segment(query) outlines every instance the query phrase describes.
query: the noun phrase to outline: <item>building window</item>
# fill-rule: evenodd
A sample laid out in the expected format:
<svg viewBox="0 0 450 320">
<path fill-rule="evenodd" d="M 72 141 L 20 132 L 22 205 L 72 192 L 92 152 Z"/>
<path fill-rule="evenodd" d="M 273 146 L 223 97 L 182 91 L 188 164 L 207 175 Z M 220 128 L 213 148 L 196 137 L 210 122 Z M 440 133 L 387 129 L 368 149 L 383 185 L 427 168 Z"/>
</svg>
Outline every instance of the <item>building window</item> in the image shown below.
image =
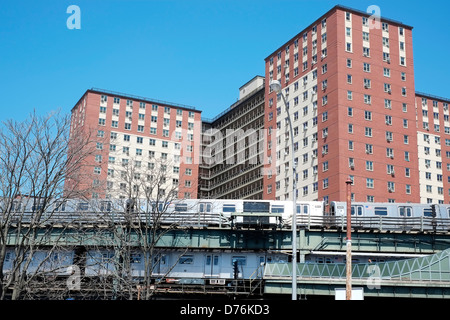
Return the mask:
<svg viewBox="0 0 450 320">
<path fill-rule="evenodd" d="M 324 178 L 326 179 L 323 179 L 323 189 L 327 189 L 329 185 L 329 181 L 328 178 Z"/>
<path fill-rule="evenodd" d="M 346 51 L 348 52 L 352 52 L 352 44 L 348 42 L 346 44 Z"/>
</svg>

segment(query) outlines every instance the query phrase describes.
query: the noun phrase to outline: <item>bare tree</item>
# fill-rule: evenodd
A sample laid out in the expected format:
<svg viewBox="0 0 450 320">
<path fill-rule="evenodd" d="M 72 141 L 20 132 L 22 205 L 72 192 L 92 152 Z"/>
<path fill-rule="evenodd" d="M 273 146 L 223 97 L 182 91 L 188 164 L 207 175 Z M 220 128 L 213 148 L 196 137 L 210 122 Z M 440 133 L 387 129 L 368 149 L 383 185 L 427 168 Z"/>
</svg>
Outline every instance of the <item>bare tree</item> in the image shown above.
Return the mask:
<svg viewBox="0 0 450 320">
<path fill-rule="evenodd" d="M 162 250 L 158 246 L 158 242 L 166 233 L 183 224 L 183 216 L 168 210 L 179 198 L 178 172 L 173 173 L 173 163 L 165 159 L 153 159 L 149 162 L 142 163 L 141 159 L 134 158 L 114 168 L 113 183 L 108 184 L 107 193 L 114 199 L 111 203 L 110 213 L 103 216 L 109 227 L 109 234 L 103 233 L 99 236 L 106 236 L 111 239 L 106 246 L 97 249 L 98 251 L 105 250 L 113 254 L 109 257 L 108 263 L 114 265 L 109 271 L 111 276 L 108 283 L 104 282 L 103 287 L 109 286 L 115 298 L 134 299 L 138 285 L 141 299 L 150 299 L 154 292 L 153 281 L 157 280 L 161 281 L 177 262 L 172 265 L 164 275 L 154 273 L 155 267 L 163 257 Z M 144 266 L 137 274 L 132 265 L 138 262 Z M 105 213 L 104 205 L 101 211 Z"/>
<path fill-rule="evenodd" d="M 76 137 L 70 137 L 70 116 L 56 112 L 43 116 L 32 114 L 23 122 L 11 120 L 2 123 L 0 129 L 0 288 L 0 299 L 4 299 L 8 288 L 12 288 L 11 299 L 19 299 L 26 288 L 37 276 L 50 257 L 54 256 L 57 245 L 52 245 L 40 259 L 39 265 L 32 268 L 35 256 L 41 246 L 48 245 L 46 233 L 51 232 L 49 221 L 54 221 L 56 215 L 60 210 L 61 203 L 66 199 L 79 196 L 81 190 L 75 182 L 68 186 L 65 182 L 72 177 L 74 181 L 82 181 L 83 171 L 79 169 L 86 164 L 85 159 L 94 151 L 94 144 L 90 134 L 81 134 Z M 3 274 L 6 257 L 9 258 L 8 275 Z M 8 239 L 15 239 L 14 246 L 9 247 Z"/>
</svg>

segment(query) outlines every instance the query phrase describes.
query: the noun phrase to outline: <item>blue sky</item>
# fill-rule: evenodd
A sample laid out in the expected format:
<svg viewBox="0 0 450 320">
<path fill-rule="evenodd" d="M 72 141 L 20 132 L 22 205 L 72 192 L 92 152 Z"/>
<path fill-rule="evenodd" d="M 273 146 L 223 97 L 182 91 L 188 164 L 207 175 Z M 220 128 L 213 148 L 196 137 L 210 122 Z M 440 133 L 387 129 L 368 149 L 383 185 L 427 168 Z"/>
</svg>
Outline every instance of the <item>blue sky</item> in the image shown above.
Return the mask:
<svg viewBox="0 0 450 320">
<path fill-rule="evenodd" d="M 398 20 L 413 27 L 413 37 L 416 91 L 450 98 L 446 76 L 450 73 L 448 54 L 450 48 L 448 11 L 450 7 L 447 1 L 344 1 L 337 2 L 325 0 L 310 1 L 298 0 L 138 0 L 131 1 L 111 0 L 5 1 L 0 6 L 0 98 L 1 120 L 11 118 L 22 119 L 35 109 L 42 114 L 59 108 L 68 113 L 87 88 L 95 87 L 193 106 L 201 110 L 204 117 L 213 117 L 236 101 L 239 87 L 256 75 L 264 75 L 264 59 L 276 49 L 335 5 L 340 4 L 364 11 L 372 4 L 380 6 L 382 17 Z M 81 30 L 69 30 L 65 24 L 70 15 L 66 13 L 67 7 L 73 4 L 79 6 L 81 13 Z"/>
</svg>

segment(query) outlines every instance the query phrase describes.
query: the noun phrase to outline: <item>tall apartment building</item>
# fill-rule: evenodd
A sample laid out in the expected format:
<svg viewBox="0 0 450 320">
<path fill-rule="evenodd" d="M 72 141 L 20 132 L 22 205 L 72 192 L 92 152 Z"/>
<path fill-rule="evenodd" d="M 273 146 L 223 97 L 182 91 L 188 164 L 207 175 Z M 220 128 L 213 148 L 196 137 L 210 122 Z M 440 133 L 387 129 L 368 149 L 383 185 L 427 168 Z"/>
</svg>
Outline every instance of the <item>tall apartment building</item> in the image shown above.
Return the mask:
<svg viewBox="0 0 450 320">
<path fill-rule="evenodd" d="M 417 138 L 420 192 L 420 203 L 449 203 L 450 199 L 450 138 L 449 99 L 433 96 L 417 92 L 415 100 L 417 116 Z"/>
<path fill-rule="evenodd" d="M 276 175 L 264 177 L 264 198 L 279 199 L 292 199 L 291 151 L 295 153 L 298 178 L 297 192 L 299 200 L 346 200 L 345 182 L 349 177 L 353 180 L 352 195 L 353 201 L 404 202 L 419 202 L 420 198 L 415 102 L 412 27 L 397 21 L 382 18 L 378 26 L 374 26 L 367 13 L 340 6 L 336 6 L 276 50 L 265 59 L 266 87 L 266 109 L 265 128 L 276 132 L 269 143 L 277 146 L 271 150 L 271 156 L 276 162 Z M 292 117 L 294 137 L 289 137 L 288 123 L 281 95 L 270 90 L 270 83 L 273 79 L 280 81 Z M 291 138 L 295 141 L 294 150 L 290 150 Z"/>
<path fill-rule="evenodd" d="M 203 119 L 202 130 L 202 149 L 203 160 L 200 165 L 200 180 L 199 197 L 204 198 L 227 199 L 262 199 L 263 191 L 263 172 L 265 131 L 264 133 L 264 77 L 257 76 L 239 88 L 239 100 L 212 120 Z"/>
<path fill-rule="evenodd" d="M 86 197 L 101 198 L 128 198 L 130 193 L 143 197 L 142 193 L 153 187 L 155 179 L 161 179 L 160 187 L 152 191 L 163 195 L 168 192 L 177 192 L 179 198 L 197 198 L 198 183 L 199 151 L 194 141 L 200 141 L 201 127 L 201 111 L 191 107 L 98 89 L 90 89 L 81 97 L 72 110 L 71 134 L 91 134 L 96 141 L 96 151 L 86 159 L 86 165 L 80 170 L 92 170 L 92 178 L 77 183 L 82 190 L 90 190 Z"/>
<path fill-rule="evenodd" d="M 98 140 L 98 152 L 88 160 L 93 177 L 84 183 L 95 186 L 106 180 L 106 186 L 92 192 L 92 196 L 127 197 L 119 192 L 123 186 L 124 166 L 150 169 L 163 160 L 170 173 L 167 190 L 176 185 L 179 198 L 210 198 L 293 199 L 292 152 L 296 164 L 298 200 L 346 201 L 346 179 L 352 179 L 352 201 L 377 202 L 416 202 L 429 203 L 450 202 L 450 123 L 448 106 L 450 100 L 415 92 L 412 27 L 398 21 L 382 18 L 375 22 L 368 13 L 337 5 L 277 49 L 265 59 L 265 77 L 257 76 L 241 87 L 238 101 L 211 120 L 201 120 L 201 112 L 195 108 L 100 90 L 88 90 L 72 110 L 72 134 L 85 130 L 95 130 Z M 271 90 L 270 84 L 274 80 L 280 81 L 293 126 L 293 137 L 290 136 L 289 123 L 282 95 Z M 135 175 L 135 180 L 149 179 L 142 175 Z"/>
</svg>

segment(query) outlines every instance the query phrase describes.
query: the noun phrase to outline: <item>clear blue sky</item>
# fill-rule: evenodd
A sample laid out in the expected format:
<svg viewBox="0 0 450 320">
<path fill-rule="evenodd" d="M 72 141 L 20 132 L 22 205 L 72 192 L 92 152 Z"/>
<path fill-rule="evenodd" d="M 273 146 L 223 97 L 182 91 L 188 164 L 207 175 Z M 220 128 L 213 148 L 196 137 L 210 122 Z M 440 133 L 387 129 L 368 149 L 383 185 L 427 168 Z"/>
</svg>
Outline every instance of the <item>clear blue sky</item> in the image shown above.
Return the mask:
<svg viewBox="0 0 450 320">
<path fill-rule="evenodd" d="M 450 40 L 449 1 L 370 1 L 360 0 L 335 2 L 326 0 L 311 1 L 297 0 L 143 0 L 128 1 L 112 0 L 4 1 L 0 5 L 0 120 L 11 118 L 21 119 L 35 108 L 41 114 L 59 108 L 68 113 L 87 88 L 95 87 L 193 106 L 203 111 L 203 117 L 213 117 L 236 101 L 239 87 L 256 75 L 264 75 L 264 58 L 335 5 L 340 4 L 364 11 L 373 3 L 379 6 L 383 17 L 401 21 L 414 27 L 413 36 L 416 90 L 449 98 L 448 87 Z M 67 7 L 73 4 L 81 8 L 81 30 L 69 30 L 65 24 L 70 15 L 66 13 Z"/>
</svg>

